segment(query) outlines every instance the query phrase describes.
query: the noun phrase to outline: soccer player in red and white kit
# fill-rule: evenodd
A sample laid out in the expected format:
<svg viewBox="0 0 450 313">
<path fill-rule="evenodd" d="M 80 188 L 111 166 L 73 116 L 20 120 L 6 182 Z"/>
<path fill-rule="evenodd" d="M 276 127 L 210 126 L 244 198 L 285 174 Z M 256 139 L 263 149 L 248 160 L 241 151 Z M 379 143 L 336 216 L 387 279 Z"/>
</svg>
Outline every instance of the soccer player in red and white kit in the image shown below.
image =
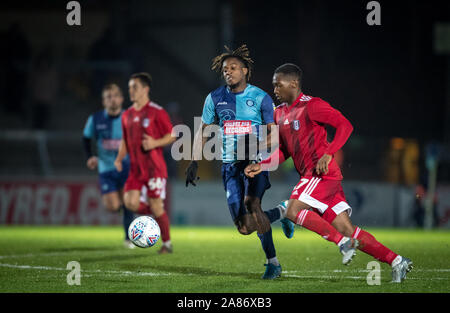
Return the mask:
<svg viewBox="0 0 450 313">
<path fill-rule="evenodd" d="M 306 95 L 302 92 L 301 87 L 302 72 L 298 66 L 287 63 L 276 69 L 273 78 L 274 92 L 277 98 L 282 104 L 277 107 L 274 113 L 274 119 L 279 128 L 279 149 L 269 157 L 258 164 L 249 165 L 244 172 L 251 177 L 273 166 L 274 162 L 279 164 L 292 156 L 297 171 L 302 177 L 293 190 L 288 205 L 286 216 L 295 223 L 319 234 L 324 238 L 339 245 L 347 237 L 351 237 L 354 241 L 353 246 L 381 261 L 390 264 L 392 268 L 392 282 L 401 282 L 412 268 L 412 262 L 407 258 L 400 256 L 377 241 L 374 236 L 359 227 L 353 225 L 350 219 L 351 207 L 347 204 L 341 184 L 343 177 L 340 169 L 333 156 L 345 143 L 353 130 L 352 125 L 342 114 L 320 98 Z M 337 129 L 332 143 L 327 141 L 327 132 L 324 125 L 329 125 Z"/>
<path fill-rule="evenodd" d="M 167 167 L 163 155 L 162 148 L 174 142 L 176 138 L 172 136 L 172 125 L 168 113 L 160 106 L 150 100 L 150 92 L 152 85 L 151 76 L 147 73 L 137 73 L 132 75 L 129 81 L 129 90 L 130 100 L 134 103 L 122 114 L 122 121 L 123 137 L 115 163 L 118 172 L 122 170 L 122 160 L 128 153 L 130 158 L 130 168 L 129 175 L 124 187 L 124 201 L 127 208 L 140 214 L 147 214 L 151 211 L 160 227 L 163 244 L 159 254 L 169 253 L 173 251 L 170 239 L 169 219 L 164 209 L 164 201 L 166 194 Z M 147 203 L 141 203 L 141 193 L 147 191 Z"/>
</svg>

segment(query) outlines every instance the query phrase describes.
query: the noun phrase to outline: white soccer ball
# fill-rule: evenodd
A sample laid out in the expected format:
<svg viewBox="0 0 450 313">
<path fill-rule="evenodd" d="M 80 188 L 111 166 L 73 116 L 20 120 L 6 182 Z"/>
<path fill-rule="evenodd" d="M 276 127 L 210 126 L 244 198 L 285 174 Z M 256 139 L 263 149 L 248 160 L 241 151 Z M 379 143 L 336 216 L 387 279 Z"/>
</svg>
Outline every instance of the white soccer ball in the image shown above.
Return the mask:
<svg viewBox="0 0 450 313">
<path fill-rule="evenodd" d="M 142 248 L 146 248 L 151 247 L 156 244 L 160 237 L 160 228 L 157 222 L 152 218 L 148 216 L 140 216 L 133 220 L 129 227 L 128 231 L 129 239 L 137 246 Z"/>
</svg>

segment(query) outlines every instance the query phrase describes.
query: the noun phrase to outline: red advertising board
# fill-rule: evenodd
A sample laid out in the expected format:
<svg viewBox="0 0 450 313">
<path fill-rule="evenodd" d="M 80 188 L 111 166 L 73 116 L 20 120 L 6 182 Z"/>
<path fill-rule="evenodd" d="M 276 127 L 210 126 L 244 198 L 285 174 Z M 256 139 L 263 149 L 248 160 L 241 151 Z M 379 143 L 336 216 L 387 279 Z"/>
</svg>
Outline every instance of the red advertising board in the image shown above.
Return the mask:
<svg viewBox="0 0 450 313">
<path fill-rule="evenodd" d="M 55 180 L 53 181 L 16 181 L 12 182 L 0 181 L 0 224 L 84 224 L 88 225 L 111 224 L 118 224 L 121 220 L 121 214 L 108 212 L 102 205 L 100 191 L 96 182 L 88 181 L 68 182 Z"/>
</svg>

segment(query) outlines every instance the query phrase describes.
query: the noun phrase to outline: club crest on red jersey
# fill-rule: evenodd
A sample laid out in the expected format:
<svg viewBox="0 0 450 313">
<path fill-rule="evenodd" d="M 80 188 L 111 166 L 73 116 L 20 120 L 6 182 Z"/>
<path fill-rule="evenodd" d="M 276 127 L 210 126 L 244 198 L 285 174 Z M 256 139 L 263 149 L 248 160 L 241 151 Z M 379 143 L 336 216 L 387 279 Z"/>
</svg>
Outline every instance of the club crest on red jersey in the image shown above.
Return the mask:
<svg viewBox="0 0 450 313">
<path fill-rule="evenodd" d="M 145 129 L 146 128 L 149 126 L 150 122 L 148 118 L 144 118 L 146 119 L 143 119 L 142 125 Z"/>
<path fill-rule="evenodd" d="M 294 120 L 293 122 L 293 126 L 294 130 L 298 131 L 300 127 L 300 123 L 299 120 Z"/>
</svg>

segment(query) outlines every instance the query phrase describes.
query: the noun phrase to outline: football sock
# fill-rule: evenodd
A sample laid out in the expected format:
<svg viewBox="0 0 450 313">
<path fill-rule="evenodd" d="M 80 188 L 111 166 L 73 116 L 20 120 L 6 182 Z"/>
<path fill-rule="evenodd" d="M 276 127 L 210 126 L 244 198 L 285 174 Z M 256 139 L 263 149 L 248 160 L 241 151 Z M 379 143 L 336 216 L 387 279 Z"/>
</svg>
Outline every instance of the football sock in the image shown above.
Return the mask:
<svg viewBox="0 0 450 313">
<path fill-rule="evenodd" d="M 391 264 L 392 268 L 393 267 L 398 264 L 402 261 L 402 256 L 398 255 L 396 256 L 398 257 L 395 257 Z"/>
<path fill-rule="evenodd" d="M 125 239 L 128 240 L 129 240 L 128 233 L 128 229 L 130 225 L 134 218 L 134 216 L 133 212 L 129 210 L 123 205 L 122 204 L 123 214 L 123 225 L 125 233 Z"/>
<path fill-rule="evenodd" d="M 275 257 L 276 255 L 275 249 L 272 236 L 272 230 L 270 227 L 270 230 L 263 234 L 257 234 L 260 240 L 267 259 L 269 260 Z"/>
<path fill-rule="evenodd" d="M 280 219 L 281 215 L 280 213 L 280 209 L 278 208 L 273 208 L 273 209 L 266 211 L 263 212 L 267 215 L 267 216 L 270 222 L 271 223 L 272 223 Z"/>
<path fill-rule="evenodd" d="M 151 214 L 151 210 L 148 204 L 144 202 L 140 202 L 140 203 L 137 213 L 141 215 L 144 215 Z"/>
<path fill-rule="evenodd" d="M 274 257 L 272 258 L 267 260 L 267 262 L 273 264 L 277 266 L 281 265 L 280 264 L 277 258 L 278 257 Z"/>
<path fill-rule="evenodd" d="M 165 211 L 161 216 L 155 218 L 160 228 L 161 232 L 161 238 L 163 242 L 166 242 L 170 240 L 169 220 L 168 216 Z"/>
<path fill-rule="evenodd" d="M 286 218 L 287 208 L 283 210 L 281 207 L 278 207 L 278 209 L 280 213 L 280 219 L 282 219 Z"/>
<path fill-rule="evenodd" d="M 386 247 L 376 240 L 374 236 L 358 227 L 357 226 L 351 238 L 355 238 L 359 241 L 359 245 L 358 249 L 372 256 L 378 260 L 386 263 L 391 264 L 398 255 Z"/>
<path fill-rule="evenodd" d="M 340 246 L 348 241 L 350 238 L 346 237 L 344 237 L 336 244 L 339 246 Z"/>
<path fill-rule="evenodd" d="M 168 248 L 172 247 L 171 246 L 171 240 L 167 240 L 169 241 L 163 241 L 163 246 L 167 247 Z"/>
<path fill-rule="evenodd" d="M 337 245 L 341 240 L 344 236 L 337 231 L 332 225 L 323 219 L 315 212 L 303 209 L 297 215 L 295 221 L 296 224 L 302 226 L 307 229 L 317 233 L 325 239 L 329 241 L 333 242 Z"/>
</svg>

